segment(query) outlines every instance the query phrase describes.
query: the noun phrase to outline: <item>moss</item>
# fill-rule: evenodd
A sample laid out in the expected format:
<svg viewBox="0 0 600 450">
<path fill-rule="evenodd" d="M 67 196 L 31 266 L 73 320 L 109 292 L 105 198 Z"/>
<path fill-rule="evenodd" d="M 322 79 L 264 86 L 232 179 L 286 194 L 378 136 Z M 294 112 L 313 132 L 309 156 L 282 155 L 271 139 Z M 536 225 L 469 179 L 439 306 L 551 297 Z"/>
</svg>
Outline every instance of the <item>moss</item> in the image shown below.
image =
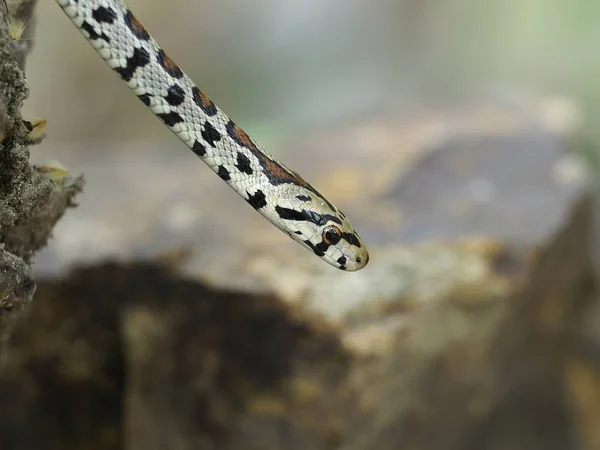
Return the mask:
<svg viewBox="0 0 600 450">
<path fill-rule="evenodd" d="M 26 52 L 23 48 L 15 52 L 15 43 L 8 38 L 3 19 L 0 23 L 0 117 L 0 337 L 6 336 L 11 318 L 31 301 L 35 288 L 35 283 L 31 275 L 30 266 L 33 255 L 46 244 L 56 223 L 62 216 L 68 207 L 73 206 L 73 198 L 82 190 L 83 180 L 79 178 L 69 185 L 57 183 L 38 173 L 29 163 L 30 155 L 27 136 L 29 130 L 21 116 L 21 110 L 24 100 L 29 96 L 29 89 L 22 69 Z M 33 1 L 22 2 L 32 7 Z M 19 62 L 12 57 L 18 55 Z M 11 2 L 11 6 L 20 7 Z"/>
</svg>

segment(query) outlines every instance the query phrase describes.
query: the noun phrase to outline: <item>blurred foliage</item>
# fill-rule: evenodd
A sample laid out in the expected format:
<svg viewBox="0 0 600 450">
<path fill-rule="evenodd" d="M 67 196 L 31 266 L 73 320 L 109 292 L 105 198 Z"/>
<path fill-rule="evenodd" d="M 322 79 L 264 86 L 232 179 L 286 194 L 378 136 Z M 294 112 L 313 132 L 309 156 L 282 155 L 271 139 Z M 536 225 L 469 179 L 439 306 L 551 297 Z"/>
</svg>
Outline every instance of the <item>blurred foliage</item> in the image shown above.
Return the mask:
<svg viewBox="0 0 600 450">
<path fill-rule="evenodd" d="M 203 0 L 199 2 L 175 0 L 167 4 L 129 0 L 130 6 L 161 43 L 217 103 L 252 134 L 276 140 L 282 134 L 302 136 L 338 124 L 374 115 L 411 113 L 423 107 L 438 108 L 451 104 L 493 101 L 511 102 L 552 95 L 570 95 L 582 108 L 586 121 L 593 125 L 600 117 L 600 60 L 598 54 L 600 2 L 588 0 L 574 2 L 567 0 L 332 0 L 324 3 L 319 0 Z M 41 2 L 40 9 L 36 48 L 30 66 L 32 97 L 28 107 L 35 116 L 52 112 L 49 138 L 106 141 L 171 139 L 168 132 L 148 125 L 152 121 L 134 97 L 127 99 L 123 88 L 101 68 L 101 63 L 74 30 L 67 30 L 67 22 L 53 2 Z M 86 114 L 79 114 L 83 107 L 88 107 Z"/>
</svg>

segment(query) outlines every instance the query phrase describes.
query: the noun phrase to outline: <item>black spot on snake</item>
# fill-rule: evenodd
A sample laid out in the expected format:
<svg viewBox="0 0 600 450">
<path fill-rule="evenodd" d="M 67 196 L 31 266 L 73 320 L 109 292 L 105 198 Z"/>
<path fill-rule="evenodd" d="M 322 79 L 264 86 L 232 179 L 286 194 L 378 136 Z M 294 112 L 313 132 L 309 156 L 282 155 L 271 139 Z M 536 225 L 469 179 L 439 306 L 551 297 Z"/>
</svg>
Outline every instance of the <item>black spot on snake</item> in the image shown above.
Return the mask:
<svg viewBox="0 0 600 450">
<path fill-rule="evenodd" d="M 130 10 L 127 11 L 124 17 L 124 21 L 126 25 L 132 32 L 137 38 L 145 41 L 149 40 L 150 36 L 148 32 L 144 28 Z"/>
<path fill-rule="evenodd" d="M 307 217 L 303 213 L 303 212 L 292 209 L 276 206 L 275 209 L 280 218 L 286 220 L 303 221 L 303 222 L 307 220 Z"/>
<path fill-rule="evenodd" d="M 321 250 L 316 247 L 310 240 L 305 240 L 304 243 L 311 248 L 316 255 L 320 257 L 324 256 L 325 253 Z"/>
<path fill-rule="evenodd" d="M 182 78 L 184 74 L 182 71 L 174 62 L 161 48 L 157 54 L 157 60 L 158 62 L 168 74 L 175 78 Z"/>
<path fill-rule="evenodd" d="M 308 221 L 320 226 L 326 225 L 328 221 L 332 221 L 341 224 L 341 220 L 334 216 L 327 214 L 320 215 L 314 211 L 306 210 L 298 211 L 296 210 L 278 206 L 277 205 L 275 209 L 281 219 L 300 221 Z"/>
<path fill-rule="evenodd" d="M 257 210 L 267 205 L 266 198 L 265 194 L 260 190 L 257 190 L 255 194 L 251 195 L 252 194 L 248 194 L 248 198 L 247 201 L 253 208 Z"/>
<path fill-rule="evenodd" d="M 142 94 L 137 97 L 147 106 L 150 106 L 151 101 L 150 100 L 152 96 L 148 94 Z"/>
<path fill-rule="evenodd" d="M 211 147 L 215 147 L 215 143 L 221 139 L 221 135 L 209 122 L 205 122 L 204 127 L 201 133 L 202 137 Z"/>
<path fill-rule="evenodd" d="M 114 10 L 103 6 L 99 6 L 92 12 L 92 16 L 97 22 L 102 23 L 106 23 L 110 24 L 114 23 L 116 18 L 116 14 Z"/>
<path fill-rule="evenodd" d="M 245 173 L 249 175 L 252 175 L 253 171 L 251 167 L 251 163 L 249 158 L 241 152 L 237 152 L 237 159 L 236 168 L 241 172 Z"/>
<path fill-rule="evenodd" d="M 330 245 L 325 242 L 321 241 L 323 242 L 319 242 L 315 247 L 316 248 L 322 252 L 325 253 L 329 247 Z"/>
<path fill-rule="evenodd" d="M 322 215 L 319 214 L 314 211 L 304 210 L 303 209 L 301 213 L 304 219 L 314 223 L 320 226 L 324 225 L 327 223 L 327 219 Z"/>
<path fill-rule="evenodd" d="M 184 102 L 185 96 L 185 92 L 179 85 L 175 84 L 168 88 L 168 94 L 164 97 L 169 105 L 174 106 L 178 106 Z"/>
<path fill-rule="evenodd" d="M 297 199 L 304 202 L 307 202 L 312 200 L 310 196 L 304 195 L 297 195 L 296 198 Z"/>
<path fill-rule="evenodd" d="M 218 171 L 217 173 L 219 177 L 225 181 L 227 181 L 231 179 L 229 171 L 223 166 L 219 166 Z"/>
<path fill-rule="evenodd" d="M 196 140 L 193 145 L 192 147 L 192 151 L 197 155 L 201 157 L 202 157 L 206 155 L 206 150 L 203 144 Z"/>
<path fill-rule="evenodd" d="M 184 121 L 184 120 L 178 113 L 174 112 L 169 112 L 171 113 L 166 113 L 156 114 L 167 126 L 171 127 L 179 123 L 185 122 Z"/>
<path fill-rule="evenodd" d="M 215 104 L 198 88 L 195 85 L 192 89 L 192 93 L 193 99 L 197 106 L 198 106 L 209 116 L 214 116 L 217 112 L 217 108 Z"/>
<path fill-rule="evenodd" d="M 294 231 L 294 234 L 301 235 L 302 235 L 302 232 L 300 231 Z"/>
<path fill-rule="evenodd" d="M 146 66 L 150 62 L 150 58 L 148 53 L 145 49 L 141 48 L 135 48 L 132 56 L 127 59 L 125 67 L 115 68 L 115 71 L 120 74 L 124 81 L 129 81 L 137 69 Z"/>
<path fill-rule="evenodd" d="M 337 263 L 341 265 L 341 266 L 345 266 L 347 262 L 347 258 L 345 256 L 341 256 L 341 257 L 337 259 Z"/>
<path fill-rule="evenodd" d="M 80 28 L 86 32 L 87 32 L 91 40 L 96 40 L 101 39 L 107 42 L 108 43 L 110 43 L 110 39 L 103 33 L 97 33 L 93 26 L 89 23 L 84 21 Z"/>
<path fill-rule="evenodd" d="M 361 247 L 361 244 L 356 234 L 345 232 L 342 233 L 342 238 L 352 245 L 356 246 L 357 247 Z"/>
<path fill-rule="evenodd" d="M 323 214 L 322 217 L 323 218 L 327 221 L 331 221 L 340 225 L 342 225 L 342 220 L 335 216 L 328 214 Z"/>
</svg>

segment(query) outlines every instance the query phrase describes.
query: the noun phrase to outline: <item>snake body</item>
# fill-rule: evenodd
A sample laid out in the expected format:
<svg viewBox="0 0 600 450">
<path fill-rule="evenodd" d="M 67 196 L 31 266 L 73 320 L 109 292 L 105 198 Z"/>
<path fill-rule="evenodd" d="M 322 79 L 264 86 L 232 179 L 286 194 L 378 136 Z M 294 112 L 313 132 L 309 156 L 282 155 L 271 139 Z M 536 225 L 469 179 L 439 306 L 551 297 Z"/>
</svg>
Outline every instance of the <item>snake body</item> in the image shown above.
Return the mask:
<svg viewBox="0 0 600 450">
<path fill-rule="evenodd" d="M 120 76 L 139 99 L 206 164 L 256 210 L 275 226 L 333 266 L 343 270 L 355 271 L 364 267 L 369 259 L 366 247 L 343 212 L 337 208 L 297 174 L 264 150 L 214 104 L 166 54 L 136 18 L 123 0 L 55 0 L 58 4 L 105 61 Z"/>
</svg>

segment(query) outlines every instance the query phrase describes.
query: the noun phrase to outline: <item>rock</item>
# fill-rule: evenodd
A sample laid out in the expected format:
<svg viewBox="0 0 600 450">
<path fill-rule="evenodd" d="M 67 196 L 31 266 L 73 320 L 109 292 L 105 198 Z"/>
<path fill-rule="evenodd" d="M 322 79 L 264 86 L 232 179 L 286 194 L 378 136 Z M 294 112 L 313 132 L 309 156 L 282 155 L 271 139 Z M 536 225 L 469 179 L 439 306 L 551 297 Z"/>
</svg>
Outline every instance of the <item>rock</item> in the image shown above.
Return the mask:
<svg viewBox="0 0 600 450">
<path fill-rule="evenodd" d="M 535 449 L 594 448 L 585 438 L 576 444 L 581 437 L 577 432 L 594 433 L 593 407 L 573 413 L 569 399 L 570 391 L 599 389 L 598 366 L 586 380 L 565 379 L 565 373 L 582 364 L 580 334 L 583 321 L 591 305 L 595 303 L 596 287 L 589 251 L 592 228 L 592 204 L 588 199 L 577 205 L 571 218 L 550 246 L 542 251 L 527 276 L 515 283 L 513 295 L 471 305 L 467 310 L 453 302 L 438 304 L 436 308 L 413 316 L 393 350 L 381 360 L 381 373 L 366 383 L 372 413 L 356 434 L 356 441 L 348 448 L 355 449 L 375 448 L 383 450 L 397 447 L 432 449 Z"/>
<path fill-rule="evenodd" d="M 263 294 L 245 294 L 211 288 L 157 265 L 102 265 L 76 270 L 66 280 L 40 283 L 30 315 L 19 322 L 9 340 L 0 377 L 0 445 L 3 449 L 128 448 L 330 449 L 359 450 L 407 448 L 424 449 L 592 449 L 597 438 L 600 354 L 592 333 L 583 333 L 585 316 L 598 299 L 589 249 L 593 227 L 591 198 L 582 197 L 553 240 L 534 254 L 496 258 L 492 276 L 509 283 L 481 283 L 477 288 L 459 283 L 434 302 L 414 303 L 409 309 L 389 298 L 387 311 L 371 311 L 363 322 L 359 315 L 333 325 L 314 313 Z"/>
<path fill-rule="evenodd" d="M 0 381 L 1 397 L 2 448 L 122 448 L 126 440 L 134 448 L 181 445 L 197 448 L 217 448 L 232 438 L 234 422 L 240 426 L 246 421 L 262 422 L 273 433 L 290 408 L 320 410 L 321 419 L 306 412 L 298 416 L 297 433 L 305 426 L 320 428 L 332 407 L 332 396 L 342 388 L 331 384 L 343 378 L 348 369 L 349 357 L 332 328 L 317 320 L 310 321 L 298 312 L 273 298 L 213 290 L 195 281 L 183 279 L 158 266 L 125 266 L 109 265 L 76 271 L 65 283 L 48 283 L 41 287 L 30 316 L 22 321 L 11 336 Z M 303 439 L 314 441 L 322 438 L 307 434 Z M 26 432 L 33 422 L 37 423 L 35 432 Z"/>
<path fill-rule="evenodd" d="M 86 201 L 57 225 L 52 245 L 37 256 L 36 274 L 58 276 L 74 264 L 108 258 L 123 260 L 153 259 L 158 253 L 184 247 L 192 253 L 183 266 L 184 272 L 223 287 L 274 293 L 291 301 L 317 302 L 310 295 L 316 283 L 344 276 L 333 303 L 348 298 L 349 285 L 357 285 L 358 297 L 351 302 L 359 302 L 363 287 L 379 286 L 385 295 L 404 295 L 401 287 L 386 284 L 404 269 L 393 269 L 393 258 L 410 271 L 411 262 L 431 264 L 435 251 L 419 247 L 433 243 L 444 254 L 457 252 L 456 261 L 465 253 L 457 248 L 456 241 L 486 240 L 489 246 L 534 247 L 552 234 L 586 184 L 587 174 L 581 160 L 565 151 L 562 142 L 570 128 L 557 119 L 547 120 L 545 110 L 537 104 L 522 109 L 490 106 L 403 117 L 382 117 L 350 127 L 339 128 L 286 146 L 290 151 L 278 154 L 346 212 L 372 252 L 368 273 L 338 274 L 287 237 L 277 232 L 185 149 L 178 152 L 159 144 L 121 146 L 109 152 L 93 147 L 83 154 L 78 146 L 47 149 L 55 157 L 68 160 L 87 175 Z"/>
</svg>

